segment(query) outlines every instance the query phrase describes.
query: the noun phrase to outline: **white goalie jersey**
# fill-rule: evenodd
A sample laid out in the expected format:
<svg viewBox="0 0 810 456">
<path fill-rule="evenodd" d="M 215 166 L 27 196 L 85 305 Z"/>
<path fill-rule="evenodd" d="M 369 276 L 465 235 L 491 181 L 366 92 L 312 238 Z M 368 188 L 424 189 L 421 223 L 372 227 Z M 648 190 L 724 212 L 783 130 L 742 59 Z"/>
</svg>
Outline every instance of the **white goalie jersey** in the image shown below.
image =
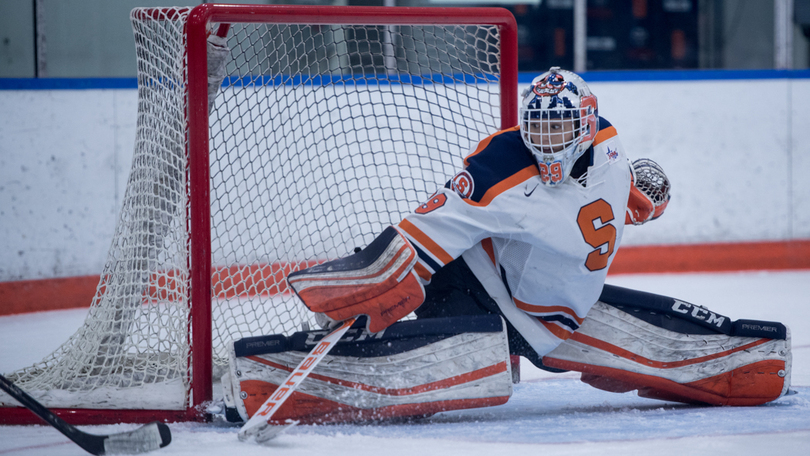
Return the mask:
<svg viewBox="0 0 810 456">
<path fill-rule="evenodd" d="M 615 130 L 606 120 L 600 118 L 599 129 L 591 149 L 579 159 L 570 178 L 562 185 L 552 188 L 542 185 L 536 161 L 524 145 L 517 127 L 498 132 L 484 139 L 464 161 L 464 169 L 398 225 L 417 251 L 419 259 L 415 269 L 425 283 L 429 282 L 432 274 L 451 261 L 461 256 L 509 320 L 541 357 L 552 350 L 576 330 L 599 297 L 610 265 L 621 240 L 632 179 L 631 169 Z"/>
</svg>

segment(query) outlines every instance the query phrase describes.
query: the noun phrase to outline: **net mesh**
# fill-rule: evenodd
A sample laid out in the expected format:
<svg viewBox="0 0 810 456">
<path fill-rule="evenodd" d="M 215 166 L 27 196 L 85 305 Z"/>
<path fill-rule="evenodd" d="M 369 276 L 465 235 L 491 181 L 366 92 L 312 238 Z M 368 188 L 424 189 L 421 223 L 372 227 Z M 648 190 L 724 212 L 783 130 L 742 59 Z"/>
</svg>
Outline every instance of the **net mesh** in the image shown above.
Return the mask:
<svg viewBox="0 0 810 456">
<path fill-rule="evenodd" d="M 316 323 L 309 312 L 287 288 L 283 280 L 290 271 L 348 254 L 369 244 L 376 235 L 411 211 L 459 169 L 463 155 L 499 126 L 499 34 L 496 26 L 315 25 L 250 23 L 232 25 L 227 39 L 230 52 L 226 76 L 210 112 L 210 180 L 213 344 L 215 366 L 225 366 L 229 342 L 248 336 L 292 332 Z M 189 314 L 195 303 L 189 301 L 189 226 L 188 215 L 185 22 L 189 9 L 135 10 L 131 13 L 138 60 L 138 125 L 132 168 L 117 227 L 99 287 L 83 327 L 51 355 L 35 365 L 9 375 L 12 380 L 51 407 L 179 409 L 189 406 Z"/>
</svg>

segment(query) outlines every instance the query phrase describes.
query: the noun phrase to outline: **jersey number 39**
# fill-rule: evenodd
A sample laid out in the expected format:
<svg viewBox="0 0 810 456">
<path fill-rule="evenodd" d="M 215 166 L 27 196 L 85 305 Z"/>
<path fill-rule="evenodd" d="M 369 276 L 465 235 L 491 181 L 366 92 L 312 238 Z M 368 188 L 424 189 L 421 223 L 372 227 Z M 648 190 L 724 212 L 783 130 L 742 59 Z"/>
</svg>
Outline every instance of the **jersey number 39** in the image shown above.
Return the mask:
<svg viewBox="0 0 810 456">
<path fill-rule="evenodd" d="M 615 247 L 617 232 L 615 227 L 608 223 L 614 219 L 612 208 L 605 200 L 599 199 L 582 207 L 579 212 L 577 219 L 578 225 L 585 241 L 589 245 L 595 249 L 589 253 L 585 262 L 585 266 L 591 271 L 595 271 L 603 269 L 607 267 L 609 258 L 613 252 Z M 607 251 L 603 253 L 602 248 L 607 244 Z M 597 219 L 601 226 L 596 227 Z"/>
</svg>

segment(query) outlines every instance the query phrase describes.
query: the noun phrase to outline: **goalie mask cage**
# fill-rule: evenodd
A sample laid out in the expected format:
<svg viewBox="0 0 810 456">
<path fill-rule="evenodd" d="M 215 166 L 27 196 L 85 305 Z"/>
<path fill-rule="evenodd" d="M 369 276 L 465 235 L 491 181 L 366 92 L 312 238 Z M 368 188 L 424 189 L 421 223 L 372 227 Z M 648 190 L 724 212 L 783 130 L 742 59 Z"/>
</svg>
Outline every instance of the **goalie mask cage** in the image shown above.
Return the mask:
<svg viewBox="0 0 810 456">
<path fill-rule="evenodd" d="M 84 325 L 65 343 L 41 362 L 8 375 L 12 381 L 72 423 L 138 422 L 206 419 L 205 403 L 213 398 L 213 384 L 226 366 L 228 343 L 248 336 L 293 332 L 314 323 L 310 314 L 283 282 L 288 272 L 351 253 L 418 206 L 460 169 L 462 157 L 491 132 L 517 125 L 517 42 L 514 16 L 501 8 L 423 8 L 204 4 L 193 8 L 138 8 L 131 12 L 138 62 L 138 122 L 132 168 L 108 259 Z M 226 37 L 230 50 L 225 77 L 208 115 L 207 35 L 213 32 Z M 37 419 L 4 394 L 0 399 L 0 423 L 37 423 Z"/>
</svg>

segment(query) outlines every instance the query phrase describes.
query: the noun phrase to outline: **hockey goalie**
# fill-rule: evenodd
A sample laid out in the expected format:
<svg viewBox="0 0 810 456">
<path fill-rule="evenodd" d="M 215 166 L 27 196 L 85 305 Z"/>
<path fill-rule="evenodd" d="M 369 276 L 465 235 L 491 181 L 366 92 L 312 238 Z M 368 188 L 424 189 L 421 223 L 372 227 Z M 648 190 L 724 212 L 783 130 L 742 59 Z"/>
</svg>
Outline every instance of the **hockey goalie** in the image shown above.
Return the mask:
<svg viewBox="0 0 810 456">
<path fill-rule="evenodd" d="M 614 127 L 598 113 L 596 98 L 578 75 L 555 67 L 536 78 L 522 95 L 518 125 L 485 138 L 463 161 L 463 168 L 425 202 L 357 253 L 290 274 L 288 283 L 325 329 L 236 341 L 223 387 L 231 420 L 248 420 L 332 325 L 359 316 L 356 324 L 274 415 L 275 421 L 340 422 L 426 415 L 447 410 L 498 405 L 507 401 L 512 391 L 510 356 L 523 356 L 540 368 L 554 372 L 579 371 L 584 383 L 613 392 L 637 391 L 643 397 L 688 403 L 723 405 L 758 405 L 777 399 L 788 391 L 791 361 L 789 329 L 775 322 L 730 319 L 701 306 L 668 297 L 605 285 L 606 276 L 621 241 L 624 225 L 641 225 L 662 215 L 670 199 L 670 183 L 660 166 L 644 158 L 630 164 Z"/>
</svg>

